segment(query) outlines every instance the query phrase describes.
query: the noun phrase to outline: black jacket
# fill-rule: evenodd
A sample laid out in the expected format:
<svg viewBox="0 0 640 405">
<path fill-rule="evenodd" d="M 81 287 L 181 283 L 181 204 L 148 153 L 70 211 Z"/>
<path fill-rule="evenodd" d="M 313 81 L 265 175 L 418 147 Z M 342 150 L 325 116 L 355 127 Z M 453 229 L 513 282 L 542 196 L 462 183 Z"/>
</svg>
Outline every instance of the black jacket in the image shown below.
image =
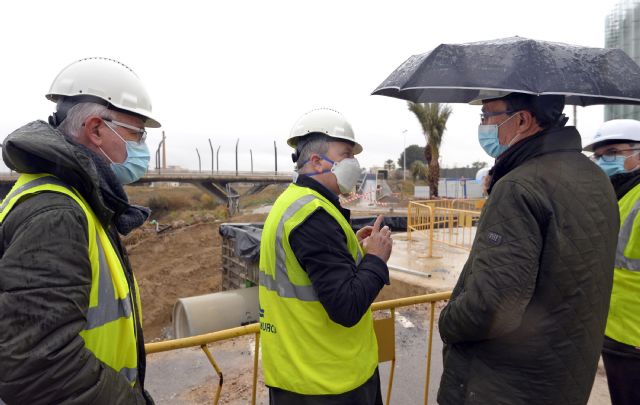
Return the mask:
<svg viewBox="0 0 640 405">
<path fill-rule="evenodd" d="M 307 272 L 319 300 L 333 321 L 346 327 L 350 327 L 358 323 L 385 284 L 389 284 L 389 273 L 386 263 L 376 256 L 366 253 L 357 267 L 347 247 L 347 241 L 341 226 L 325 210 L 318 210 L 311 215 L 291 233 L 290 240 L 291 247 L 303 269 Z M 299 176 L 296 185 L 310 188 L 324 196 L 336 206 L 348 221 L 350 220 L 350 210 L 341 207 L 337 196 L 309 176 Z"/>
<path fill-rule="evenodd" d="M 489 198 L 482 212 L 472 250 L 447 306 L 443 309 L 439 321 L 440 334 L 444 343 L 444 369 L 438 395 L 440 404 L 586 404 L 596 372 L 608 310 L 619 221 L 619 216 L 614 192 L 606 175 L 581 152 L 580 136 L 573 126 L 544 131 L 522 141 L 503 154 L 494 166 Z"/>
<path fill-rule="evenodd" d="M 143 394 L 145 358 L 141 324 L 137 324 L 139 385 L 132 389 L 124 377 L 97 359 L 86 347 L 79 333 L 85 326 L 92 279 L 88 254 L 87 222 L 84 212 L 71 198 L 55 192 L 42 192 L 18 203 L 6 217 L 0 229 L 0 398 L 10 404 L 143 404 L 152 400 Z M 53 174 L 79 191 L 88 202 L 106 229 L 122 261 L 132 294 L 133 274 L 115 226 L 130 208 L 125 201 L 115 197 L 114 190 L 105 186 L 104 172 L 100 171 L 88 150 L 65 139 L 62 134 L 40 120 L 19 129 L 7 137 L 3 146 L 3 159 L 9 167 L 19 172 Z M 115 194 L 124 193 L 120 188 Z"/>
</svg>

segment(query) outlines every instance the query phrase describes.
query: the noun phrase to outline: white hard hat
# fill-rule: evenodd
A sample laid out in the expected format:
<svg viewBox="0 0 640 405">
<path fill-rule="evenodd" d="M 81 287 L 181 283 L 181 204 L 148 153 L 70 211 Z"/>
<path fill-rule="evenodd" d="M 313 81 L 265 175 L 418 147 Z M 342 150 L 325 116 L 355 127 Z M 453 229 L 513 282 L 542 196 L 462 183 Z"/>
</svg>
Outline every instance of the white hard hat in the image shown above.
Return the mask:
<svg viewBox="0 0 640 405">
<path fill-rule="evenodd" d="M 483 178 L 488 175 L 488 174 L 490 170 L 489 168 L 482 168 L 478 170 L 476 174 L 476 181 L 478 182 L 482 182 Z"/>
<path fill-rule="evenodd" d="M 65 67 L 57 76 L 52 83 L 49 91 L 46 95 L 47 99 L 56 102 L 64 97 L 90 96 L 86 98 L 98 98 L 125 112 L 130 112 L 145 118 L 145 126 L 155 128 L 160 127 L 160 123 L 151 117 L 152 107 L 150 98 L 140 79 L 132 69 L 121 63 L 112 59 L 97 57 L 92 57 L 79 60 Z"/>
<path fill-rule="evenodd" d="M 332 138 L 343 139 L 354 143 L 354 154 L 360 154 L 363 149 L 361 145 L 356 142 L 354 132 L 351 126 L 344 116 L 338 112 L 334 110 L 326 108 L 319 108 L 311 111 L 305 114 L 298 119 L 291 130 L 290 136 L 287 141 L 288 146 L 295 148 L 300 138 L 315 133 L 319 133 L 324 134 Z"/>
<path fill-rule="evenodd" d="M 480 89 L 477 96 L 467 104 L 474 105 L 482 105 L 482 102 L 494 99 L 498 99 L 506 96 L 512 93 L 511 91 L 502 90 L 484 89 Z"/>
<path fill-rule="evenodd" d="M 601 142 L 612 141 L 619 141 L 620 143 L 631 142 L 640 142 L 640 121 L 629 119 L 615 119 L 603 123 L 598 130 L 591 142 L 584 146 L 583 150 L 588 151 L 593 151 L 595 146 Z"/>
</svg>

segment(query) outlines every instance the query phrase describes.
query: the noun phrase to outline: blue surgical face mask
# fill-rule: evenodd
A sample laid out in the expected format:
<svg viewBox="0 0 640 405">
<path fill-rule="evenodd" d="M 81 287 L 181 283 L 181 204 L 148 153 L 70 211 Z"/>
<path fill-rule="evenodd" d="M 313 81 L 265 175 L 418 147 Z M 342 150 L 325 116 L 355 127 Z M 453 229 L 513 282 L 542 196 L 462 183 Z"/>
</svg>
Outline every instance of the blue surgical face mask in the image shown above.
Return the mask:
<svg viewBox="0 0 640 405">
<path fill-rule="evenodd" d="M 109 124 L 105 122 L 106 125 L 125 143 L 127 156 L 123 163 L 116 163 L 100 148 L 103 153 L 111 162 L 111 168 L 119 182 L 122 184 L 129 184 L 138 180 L 146 173 L 150 159 L 150 154 L 146 142 L 139 143 L 132 141 L 125 141 Z"/>
<path fill-rule="evenodd" d="M 498 125 L 495 124 L 489 125 L 480 124 L 478 128 L 478 137 L 480 145 L 489 156 L 496 158 L 506 151 L 514 142 L 519 137 L 517 136 L 507 145 L 503 145 L 499 143 L 499 127 L 518 114 L 513 114 Z"/>
<path fill-rule="evenodd" d="M 624 169 L 625 157 L 623 156 L 616 156 L 614 161 L 609 162 L 605 161 L 601 158 L 597 159 L 596 164 L 610 177 L 616 174 L 624 173 L 627 171 Z"/>
</svg>

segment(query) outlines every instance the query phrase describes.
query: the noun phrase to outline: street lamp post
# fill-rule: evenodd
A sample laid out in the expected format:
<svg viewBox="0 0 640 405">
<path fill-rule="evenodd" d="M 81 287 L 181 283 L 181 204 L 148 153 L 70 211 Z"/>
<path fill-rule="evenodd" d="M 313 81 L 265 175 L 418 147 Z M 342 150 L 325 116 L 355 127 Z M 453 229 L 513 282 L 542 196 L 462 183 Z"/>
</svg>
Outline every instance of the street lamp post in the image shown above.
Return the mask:
<svg viewBox="0 0 640 405">
<path fill-rule="evenodd" d="M 238 176 L 238 149 L 239 139 L 238 137 L 236 144 L 235 150 L 236 162 L 236 176 Z"/>
<path fill-rule="evenodd" d="M 220 148 L 221 146 L 219 145 L 216 151 L 216 172 L 219 173 L 219 154 Z"/>
<path fill-rule="evenodd" d="M 199 153 L 198 148 L 196 148 L 196 152 L 198 157 L 199 167 L 199 172 L 201 172 L 201 158 Z"/>
<path fill-rule="evenodd" d="M 214 155 L 212 143 L 210 137 L 208 140 L 209 142 L 211 154 L 211 173 L 213 176 L 214 172 Z"/>
<path fill-rule="evenodd" d="M 403 145 L 404 143 L 403 156 L 403 181 L 406 181 L 406 138 L 406 134 L 407 130 L 406 129 L 402 131 L 404 139 Z"/>
<path fill-rule="evenodd" d="M 277 176 L 278 170 L 277 153 L 277 149 L 276 142 L 274 139 L 274 149 L 275 167 L 275 173 Z"/>
</svg>

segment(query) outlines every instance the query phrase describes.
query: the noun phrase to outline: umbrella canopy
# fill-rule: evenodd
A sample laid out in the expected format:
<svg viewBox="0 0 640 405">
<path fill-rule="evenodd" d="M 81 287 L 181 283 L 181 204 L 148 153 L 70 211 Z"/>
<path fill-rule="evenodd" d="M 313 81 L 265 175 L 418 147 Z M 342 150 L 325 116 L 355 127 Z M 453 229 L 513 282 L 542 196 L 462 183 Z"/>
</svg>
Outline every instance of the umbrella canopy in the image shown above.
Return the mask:
<svg viewBox="0 0 640 405">
<path fill-rule="evenodd" d="M 372 94 L 383 95 L 418 102 L 467 103 L 485 94 L 493 92 L 497 94 L 515 92 L 539 95 L 547 94 L 564 95 L 566 104 L 582 105 L 607 104 L 640 104 L 640 67 L 624 51 L 617 49 L 591 48 L 567 44 L 534 40 L 519 37 L 460 44 L 442 44 L 430 52 L 412 56 L 396 69 Z"/>
</svg>

